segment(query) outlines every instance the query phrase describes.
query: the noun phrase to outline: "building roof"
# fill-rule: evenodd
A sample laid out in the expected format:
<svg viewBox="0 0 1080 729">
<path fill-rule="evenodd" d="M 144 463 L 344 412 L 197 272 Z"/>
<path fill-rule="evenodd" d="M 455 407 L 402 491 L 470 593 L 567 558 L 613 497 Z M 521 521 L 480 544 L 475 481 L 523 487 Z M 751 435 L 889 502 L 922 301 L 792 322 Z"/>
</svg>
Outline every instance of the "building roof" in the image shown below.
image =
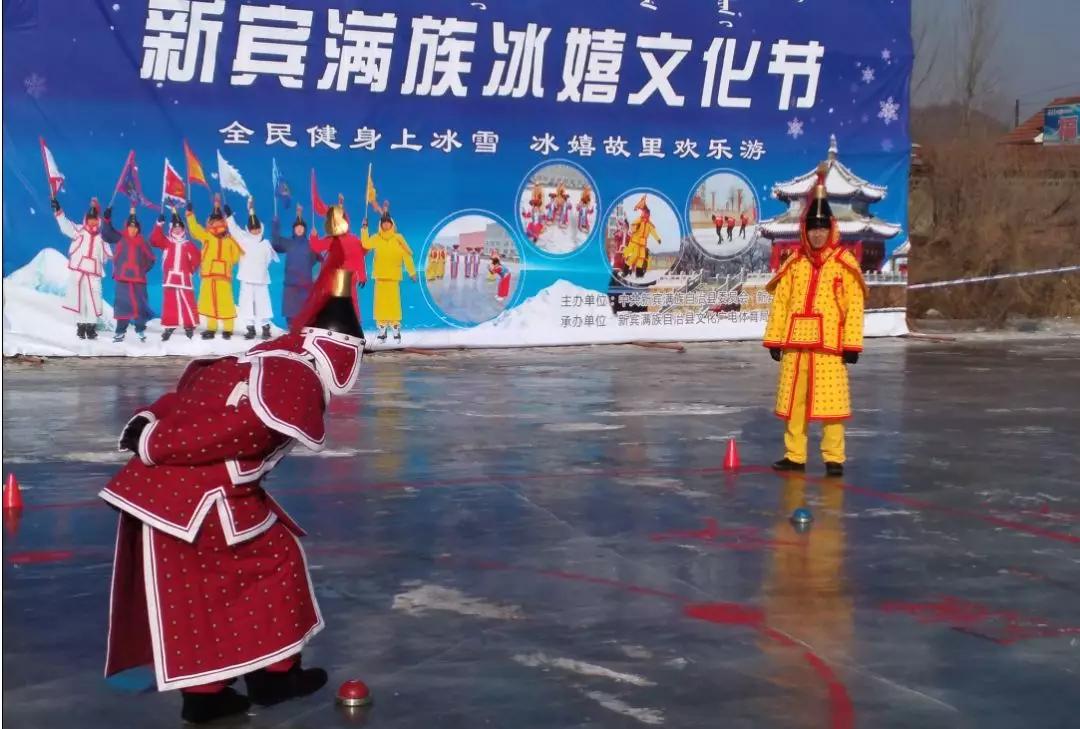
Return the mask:
<svg viewBox="0 0 1080 729">
<path fill-rule="evenodd" d="M 901 226 L 887 222 L 875 217 L 856 216 L 846 218 L 838 216 L 838 227 L 842 240 L 889 240 L 901 232 Z M 798 238 L 802 218 L 798 214 L 786 213 L 785 214 L 761 223 L 759 229 L 760 236 L 772 240 L 779 239 Z"/>
<path fill-rule="evenodd" d="M 1060 97 L 1053 100 L 1019 126 L 1000 138 L 999 143 L 1018 145 L 1038 145 L 1042 143 L 1042 131 L 1045 124 L 1045 111 L 1046 107 L 1067 105 L 1080 103 L 1080 96 L 1072 96 L 1068 97 Z"/>
<path fill-rule="evenodd" d="M 856 175 L 853 171 L 838 161 L 838 146 L 836 136 L 831 136 L 827 162 L 829 169 L 825 180 L 827 192 L 830 199 L 859 200 L 873 203 L 881 201 L 886 195 L 886 188 L 872 184 Z M 795 199 L 805 198 L 817 181 L 817 168 L 792 180 L 775 184 L 772 191 L 773 198 L 789 202 Z"/>
</svg>

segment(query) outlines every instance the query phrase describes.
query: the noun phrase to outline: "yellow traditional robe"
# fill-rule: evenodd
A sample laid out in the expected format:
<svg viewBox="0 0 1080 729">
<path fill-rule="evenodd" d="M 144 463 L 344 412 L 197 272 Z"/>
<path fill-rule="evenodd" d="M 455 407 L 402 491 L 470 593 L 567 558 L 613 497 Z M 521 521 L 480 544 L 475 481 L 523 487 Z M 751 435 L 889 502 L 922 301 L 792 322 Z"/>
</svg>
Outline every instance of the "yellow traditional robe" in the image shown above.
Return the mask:
<svg viewBox="0 0 1080 729">
<path fill-rule="evenodd" d="M 416 277 L 416 272 L 412 252 L 404 238 L 396 229 L 380 231 L 373 236 L 368 236 L 365 230 L 363 234 L 365 248 L 374 252 L 373 270 L 372 275 L 375 281 L 374 302 L 374 317 L 378 326 L 400 326 L 402 319 L 402 310 L 400 292 L 400 284 L 403 278 L 402 267 L 406 270 L 410 277 Z"/>
<path fill-rule="evenodd" d="M 233 237 L 227 235 L 219 239 L 201 226 L 193 214 L 189 211 L 186 216 L 188 227 L 192 238 L 201 245 L 200 284 L 198 300 L 198 310 L 201 315 L 213 320 L 232 320 L 237 317 L 232 285 L 234 270 L 242 255 L 242 250 Z"/>
<path fill-rule="evenodd" d="M 802 410 L 794 400 L 803 392 L 800 381 L 801 370 L 806 376 L 806 419 L 825 421 L 847 419 L 851 413 L 847 371 L 842 359 L 843 352 L 861 352 L 863 343 L 863 319 L 866 289 L 859 265 L 851 253 L 834 244 L 819 253 L 816 264 L 804 250 L 790 256 L 765 288 L 774 296 L 764 340 L 764 347 L 783 349 L 783 354 L 774 412 L 781 418 L 790 419 L 794 410 Z"/>
</svg>

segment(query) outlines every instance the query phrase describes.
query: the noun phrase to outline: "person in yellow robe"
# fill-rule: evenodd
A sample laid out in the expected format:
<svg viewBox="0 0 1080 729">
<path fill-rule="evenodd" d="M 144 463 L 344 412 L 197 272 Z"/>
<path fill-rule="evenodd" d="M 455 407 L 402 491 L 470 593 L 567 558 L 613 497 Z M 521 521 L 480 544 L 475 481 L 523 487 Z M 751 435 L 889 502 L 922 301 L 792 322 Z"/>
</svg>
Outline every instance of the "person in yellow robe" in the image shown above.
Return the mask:
<svg viewBox="0 0 1080 729">
<path fill-rule="evenodd" d="M 223 213 L 219 195 L 215 195 L 213 210 L 207 220 L 205 228 L 198 223 L 189 200 L 186 216 L 191 238 L 201 246 L 200 285 L 198 300 L 198 312 L 204 319 L 205 330 L 202 334 L 202 339 L 213 339 L 220 323 L 225 340 L 231 338 L 236 316 L 236 309 L 233 291 L 233 276 L 235 268 L 243 254 L 243 249 L 229 233 L 226 218 L 232 214 L 227 205 Z"/>
<path fill-rule="evenodd" d="M 779 471 L 804 471 L 807 458 L 808 424 L 814 420 L 823 423 L 821 449 L 828 476 L 842 476 L 845 459 L 844 422 L 851 414 L 847 366 L 857 363 L 863 344 L 863 326 L 866 286 L 857 260 L 851 252 L 840 247 L 838 225 L 829 205 L 824 180 L 827 169 L 821 170 L 800 229 L 802 248 L 787 259 L 765 289 L 774 296 L 763 342 L 773 359 L 781 363 L 775 408 L 776 415 L 786 421 L 784 458 L 773 465 Z"/>
<path fill-rule="evenodd" d="M 403 278 L 402 267 L 407 272 L 411 280 L 415 282 L 417 278 L 412 252 L 404 238 L 398 231 L 390 214 L 389 205 L 384 203 L 377 233 L 373 236 L 369 235 L 366 224 L 362 229 L 363 247 L 374 252 L 373 277 L 375 281 L 374 298 L 374 317 L 379 330 L 378 341 L 385 342 L 392 327 L 395 341 L 401 342 L 402 309 L 400 287 Z"/>
<path fill-rule="evenodd" d="M 648 240 L 653 237 L 659 245 L 661 240 L 655 226 L 651 221 L 651 212 L 647 204 L 647 196 L 643 195 L 634 209 L 640 212 L 639 218 L 631 225 L 627 242 L 623 250 L 623 275 L 627 276 L 632 271 L 637 278 L 643 278 L 648 268 Z"/>
</svg>

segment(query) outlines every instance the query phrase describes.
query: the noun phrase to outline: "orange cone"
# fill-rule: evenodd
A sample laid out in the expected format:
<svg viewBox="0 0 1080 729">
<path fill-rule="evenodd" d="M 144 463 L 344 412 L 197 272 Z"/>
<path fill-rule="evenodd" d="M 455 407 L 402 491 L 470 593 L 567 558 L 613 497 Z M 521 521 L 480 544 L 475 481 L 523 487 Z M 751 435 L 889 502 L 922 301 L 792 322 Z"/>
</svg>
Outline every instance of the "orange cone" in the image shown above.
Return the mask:
<svg viewBox="0 0 1080 729">
<path fill-rule="evenodd" d="M 740 468 L 740 460 L 736 442 L 734 438 L 729 440 L 723 464 L 723 469 L 730 471 L 736 470 Z"/>
<path fill-rule="evenodd" d="M 20 490 L 19 485 L 14 473 L 9 473 L 3 489 L 2 502 L 2 506 L 5 511 L 15 509 L 22 509 L 23 503 Z"/>
</svg>

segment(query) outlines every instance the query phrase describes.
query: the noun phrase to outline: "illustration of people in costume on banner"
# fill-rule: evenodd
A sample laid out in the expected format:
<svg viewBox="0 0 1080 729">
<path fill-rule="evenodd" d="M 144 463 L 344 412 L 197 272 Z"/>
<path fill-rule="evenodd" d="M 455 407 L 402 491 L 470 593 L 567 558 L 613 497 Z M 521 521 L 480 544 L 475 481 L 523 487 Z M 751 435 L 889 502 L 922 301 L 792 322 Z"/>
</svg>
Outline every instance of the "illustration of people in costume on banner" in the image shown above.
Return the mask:
<svg viewBox="0 0 1080 729">
<path fill-rule="evenodd" d="M 627 242 L 623 250 L 622 275 L 627 278 L 632 273 L 638 279 L 643 278 L 648 270 L 649 256 L 648 241 L 653 238 L 658 244 L 662 242 L 655 226 L 651 221 L 651 212 L 647 203 L 647 195 L 642 195 L 634 210 L 639 212 L 639 217 L 631 225 L 627 235 Z"/>
<path fill-rule="evenodd" d="M 271 335 L 271 322 L 274 316 L 269 290 L 270 279 L 269 266 L 280 259 L 269 241 L 263 237 L 263 227 L 255 212 L 254 199 L 248 198 L 248 217 L 246 227 L 242 228 L 231 215 L 227 219 L 229 233 L 237 242 L 242 251 L 237 276 L 240 286 L 238 306 L 238 315 L 241 326 L 245 327 L 244 339 L 250 340 L 256 338 L 257 328 L 261 330 L 262 339 L 269 339 Z"/>
<path fill-rule="evenodd" d="M 533 244 L 537 244 L 544 231 L 546 216 L 544 211 L 543 194 L 543 189 L 538 182 L 533 188 L 528 208 L 522 211 L 522 216 L 526 222 L 526 235 Z"/>
<path fill-rule="evenodd" d="M 104 312 L 102 294 L 102 280 L 106 263 L 112 256 L 111 248 L 101 235 L 100 207 L 96 197 L 92 199 L 88 210 L 80 224 L 75 224 L 65 215 L 57 198 L 53 197 L 51 202 L 61 233 L 71 240 L 67 250 L 69 277 L 65 301 L 63 308 L 75 314 L 77 336 L 81 339 L 97 339 L 97 322 Z"/>
<path fill-rule="evenodd" d="M 497 253 L 493 253 L 491 257 L 489 268 L 489 272 L 498 281 L 495 299 L 500 302 L 505 302 L 508 298 L 510 294 L 512 273 L 507 267 L 503 265 L 499 256 Z"/>
<path fill-rule="evenodd" d="M 290 325 L 310 293 L 313 281 L 313 268 L 322 257 L 313 250 L 307 231 L 307 225 L 303 218 L 303 208 L 299 203 L 296 207 L 296 216 L 291 228 L 291 236 L 282 236 L 280 219 L 276 216 L 272 220 L 271 239 L 274 250 L 285 257 L 285 275 L 282 299 L 282 313 Z"/>
<path fill-rule="evenodd" d="M 141 227 L 136 215 L 136 207 L 132 205 L 122 232 L 113 225 L 111 207 L 105 209 L 103 237 L 113 248 L 113 277 L 115 285 L 114 316 L 116 327 L 113 341 L 118 343 L 124 341 L 128 327 L 133 323 L 136 334 L 140 341 L 146 341 L 145 331 L 148 321 L 156 315 L 149 308 L 146 275 L 156 263 L 156 258 L 146 240 L 141 233 Z"/>
<path fill-rule="evenodd" d="M 402 308 L 401 297 L 402 267 L 414 283 L 417 278 L 412 252 L 405 239 L 398 231 L 391 215 L 389 201 L 384 201 L 383 206 L 374 208 L 380 213 L 378 233 L 369 235 L 366 218 L 363 230 L 365 248 L 374 252 L 372 274 L 375 282 L 373 315 L 379 330 L 378 341 L 385 342 L 391 329 L 396 343 L 401 341 Z"/>
<path fill-rule="evenodd" d="M 212 213 L 208 216 L 205 229 L 197 220 L 192 204 L 188 201 L 186 219 L 192 237 L 201 247 L 201 280 L 198 299 L 198 310 L 204 319 L 203 339 L 214 339 L 219 326 L 225 339 L 231 339 L 236 317 L 236 310 L 233 286 L 234 271 L 244 251 L 230 234 L 226 218 L 233 214 L 229 206 L 221 207 L 221 194 L 215 194 Z"/>
<path fill-rule="evenodd" d="M 594 212 L 592 204 L 592 192 L 590 187 L 586 185 L 580 195 L 579 201 L 576 207 L 577 213 L 577 226 L 579 231 L 584 234 L 588 234 L 591 230 L 591 217 Z"/>
<path fill-rule="evenodd" d="M 151 234 L 150 241 L 154 247 L 164 251 L 162 271 L 163 277 L 163 310 L 161 321 L 163 328 L 162 341 L 168 341 L 177 327 L 183 328 L 188 339 L 192 338 L 199 320 L 194 293 L 194 278 L 199 269 L 201 253 L 188 237 L 183 219 L 173 208 L 166 235 L 164 212 L 159 218 Z"/>
</svg>

